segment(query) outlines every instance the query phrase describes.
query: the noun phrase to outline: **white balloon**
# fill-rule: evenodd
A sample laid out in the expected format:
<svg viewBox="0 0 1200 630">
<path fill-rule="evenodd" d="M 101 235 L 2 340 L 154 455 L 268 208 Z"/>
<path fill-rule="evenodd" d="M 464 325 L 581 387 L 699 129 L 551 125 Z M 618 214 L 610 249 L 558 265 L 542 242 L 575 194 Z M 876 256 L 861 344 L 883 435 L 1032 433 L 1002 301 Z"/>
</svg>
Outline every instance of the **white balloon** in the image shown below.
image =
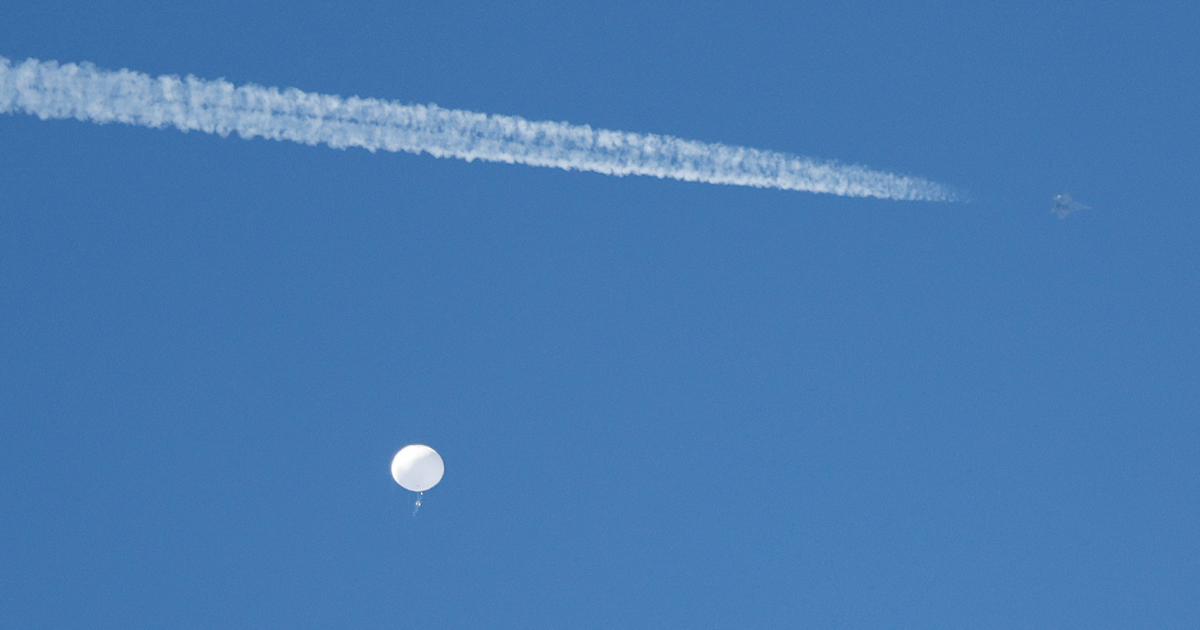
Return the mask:
<svg viewBox="0 0 1200 630">
<path fill-rule="evenodd" d="M 434 449 L 425 445 L 415 444 L 403 447 L 394 457 L 391 464 L 391 473 L 396 483 L 408 490 L 415 492 L 425 492 L 438 484 L 444 475 L 444 463 L 440 455 Z"/>
</svg>

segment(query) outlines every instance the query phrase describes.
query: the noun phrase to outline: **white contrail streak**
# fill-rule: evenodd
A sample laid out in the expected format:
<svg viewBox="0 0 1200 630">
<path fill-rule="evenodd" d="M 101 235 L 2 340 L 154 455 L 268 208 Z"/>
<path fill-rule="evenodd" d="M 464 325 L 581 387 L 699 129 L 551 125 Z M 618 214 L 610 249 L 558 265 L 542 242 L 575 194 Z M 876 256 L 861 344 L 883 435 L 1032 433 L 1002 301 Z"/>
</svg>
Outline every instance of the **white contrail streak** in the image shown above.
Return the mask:
<svg viewBox="0 0 1200 630">
<path fill-rule="evenodd" d="M 327 95 L 188 77 L 148 75 L 128 70 L 108 71 L 90 65 L 29 59 L 16 65 L 0 56 L 0 113 L 21 112 L 47 119 L 74 119 L 99 123 L 115 122 L 157 128 L 172 126 L 180 130 L 298 142 L 311 145 L 411 153 L 595 172 L 610 175 L 643 175 L 688 181 L 903 200 L 954 201 L 954 191 L 928 180 L 765 150 L 686 140 L 669 136 L 606 130 L 568 123 L 531 121 L 512 116 L 483 114 L 428 105 L 408 105 L 376 99 Z"/>
</svg>

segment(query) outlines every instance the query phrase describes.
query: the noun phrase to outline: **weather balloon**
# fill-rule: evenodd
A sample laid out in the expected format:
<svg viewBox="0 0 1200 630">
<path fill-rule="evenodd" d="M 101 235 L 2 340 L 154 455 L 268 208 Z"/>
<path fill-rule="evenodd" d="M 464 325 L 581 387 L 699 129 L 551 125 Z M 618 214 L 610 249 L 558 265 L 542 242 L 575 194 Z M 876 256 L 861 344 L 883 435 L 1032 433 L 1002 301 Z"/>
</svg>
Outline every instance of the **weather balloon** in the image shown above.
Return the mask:
<svg viewBox="0 0 1200 630">
<path fill-rule="evenodd" d="M 397 452 L 391 463 L 391 474 L 396 483 L 407 490 L 420 493 L 429 490 L 438 484 L 444 475 L 444 463 L 441 457 L 435 450 L 428 446 L 419 444 L 412 444 L 404 447 Z"/>
</svg>

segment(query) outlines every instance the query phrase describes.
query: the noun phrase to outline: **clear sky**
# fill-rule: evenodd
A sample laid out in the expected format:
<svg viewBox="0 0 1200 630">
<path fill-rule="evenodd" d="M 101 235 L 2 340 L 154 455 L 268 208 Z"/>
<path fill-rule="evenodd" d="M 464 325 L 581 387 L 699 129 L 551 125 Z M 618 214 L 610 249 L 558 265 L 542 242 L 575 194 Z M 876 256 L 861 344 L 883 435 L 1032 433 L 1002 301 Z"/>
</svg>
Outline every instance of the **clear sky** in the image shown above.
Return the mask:
<svg viewBox="0 0 1200 630">
<path fill-rule="evenodd" d="M 51 0 L 5 4 L 0 17 L 0 56 L 69 61 L 421 103 L 773 149 L 926 177 L 970 191 L 971 203 L 895 202 L 596 175 L 7 115 L 0 117 L 0 627 L 1200 627 L 1200 293 L 1196 183 L 1200 165 L 1200 10 L 1192 3 L 876 3 L 831 7 L 793 3 L 489 3 L 348 8 L 345 3 L 108 3 L 102 8 Z M 410 441 L 436 446 L 448 473 L 414 519 L 412 500 L 387 474 L 391 454 Z M 1062 220 L 1051 213 L 1054 194 L 1066 192 L 1092 207 Z"/>
</svg>

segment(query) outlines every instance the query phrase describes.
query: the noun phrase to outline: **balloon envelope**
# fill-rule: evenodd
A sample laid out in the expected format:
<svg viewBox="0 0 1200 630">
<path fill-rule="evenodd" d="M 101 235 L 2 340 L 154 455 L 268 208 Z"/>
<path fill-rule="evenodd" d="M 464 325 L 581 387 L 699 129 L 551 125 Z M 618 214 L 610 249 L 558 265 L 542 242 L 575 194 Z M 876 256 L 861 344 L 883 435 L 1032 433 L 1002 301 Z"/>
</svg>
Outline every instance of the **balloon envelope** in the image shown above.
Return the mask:
<svg viewBox="0 0 1200 630">
<path fill-rule="evenodd" d="M 416 444 L 403 447 L 394 457 L 391 464 L 391 473 L 396 483 L 408 490 L 415 492 L 424 492 L 436 486 L 442 478 L 444 473 L 444 462 L 438 453 L 429 446 Z"/>
</svg>

